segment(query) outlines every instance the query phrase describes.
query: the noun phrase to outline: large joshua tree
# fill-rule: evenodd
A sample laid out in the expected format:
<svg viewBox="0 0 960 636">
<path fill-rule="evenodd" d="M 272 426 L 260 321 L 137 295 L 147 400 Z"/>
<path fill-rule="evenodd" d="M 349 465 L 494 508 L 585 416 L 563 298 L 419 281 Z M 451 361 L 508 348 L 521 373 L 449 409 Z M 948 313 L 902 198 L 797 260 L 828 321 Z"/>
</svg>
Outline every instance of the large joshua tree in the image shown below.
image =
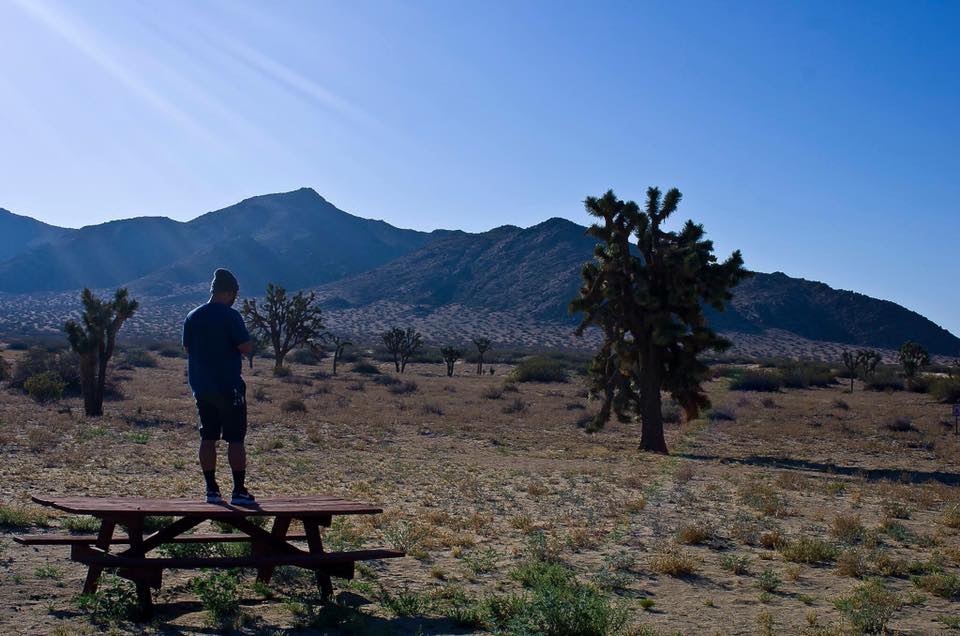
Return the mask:
<svg viewBox="0 0 960 636">
<path fill-rule="evenodd" d="M 241 311 L 251 332 L 257 337 L 267 340 L 273 346 L 275 362 L 275 370 L 281 368 L 286 355 L 293 349 L 321 336 L 324 332 L 322 321 L 322 311 L 316 302 L 315 294 L 311 292 L 306 294 L 301 291 L 289 297 L 283 287 L 268 283 L 266 290 L 266 295 L 262 304 L 255 299 L 244 299 Z"/>
<path fill-rule="evenodd" d="M 84 411 L 87 416 L 101 416 L 108 364 L 114 352 L 117 334 L 125 321 L 132 316 L 138 307 L 138 302 L 129 298 L 127 290 L 121 287 L 115 293 L 113 300 L 108 302 L 96 297 L 89 289 L 84 289 L 81 296 L 83 311 L 79 322 L 72 319 L 67 321 L 64 327 L 70 346 L 79 356 L 79 368 L 81 388 L 84 400 Z"/>
<path fill-rule="evenodd" d="M 611 190 L 601 197 L 588 197 L 584 203 L 588 212 L 599 219 L 587 232 L 598 240 L 593 259 L 582 270 L 583 283 L 578 297 L 571 302 L 571 311 L 585 314 L 575 332 L 580 336 L 590 325 L 600 328 L 604 340 L 590 367 L 591 394 L 602 399 L 601 407 L 589 430 L 600 430 L 614 412 L 622 422 L 639 417 L 642 423 L 640 449 L 666 454 L 661 407 L 661 390 L 669 392 L 691 419 L 710 404 L 701 386 L 708 369 L 697 357 L 706 350 L 723 351 L 731 342 L 717 335 L 705 322 L 704 304 L 721 311 L 732 297 L 731 289 L 747 276 L 739 250 L 720 264 L 713 253 L 712 241 L 706 240 L 703 227 L 688 220 L 679 231 L 665 231 L 661 225 L 676 211 L 682 194 L 673 188 L 663 196 L 658 188 L 648 188 L 646 206 L 642 210 L 635 202 L 619 200 Z"/>
</svg>

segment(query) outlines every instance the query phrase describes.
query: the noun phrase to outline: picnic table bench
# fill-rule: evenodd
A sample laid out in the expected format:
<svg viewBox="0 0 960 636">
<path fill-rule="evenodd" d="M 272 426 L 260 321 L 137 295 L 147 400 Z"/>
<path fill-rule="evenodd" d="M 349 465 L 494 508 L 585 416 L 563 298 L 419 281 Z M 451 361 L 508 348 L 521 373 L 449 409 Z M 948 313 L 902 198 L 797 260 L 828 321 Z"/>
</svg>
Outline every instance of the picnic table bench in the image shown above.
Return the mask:
<svg viewBox="0 0 960 636">
<path fill-rule="evenodd" d="M 154 614 L 150 589 L 160 589 L 163 569 L 228 568 L 257 568 L 257 581 L 269 583 L 275 566 L 297 566 L 315 571 L 318 588 L 325 599 L 332 594 L 331 576 L 351 579 L 356 561 L 404 557 L 404 552 L 380 549 L 333 552 L 324 551 L 320 528 L 330 526 L 334 515 L 378 514 L 383 510 L 377 507 L 329 496 L 270 497 L 259 500 L 255 507 L 242 507 L 185 499 L 165 499 L 78 497 L 34 497 L 36 503 L 71 513 L 94 516 L 101 521 L 97 535 L 46 534 L 20 535 L 13 540 L 24 545 L 70 545 L 72 560 L 88 565 L 83 593 L 95 593 L 104 568 L 116 568 L 117 575 L 135 582 L 141 618 L 148 619 Z M 251 555 L 241 556 L 153 557 L 146 554 L 164 544 L 238 542 L 251 542 Z M 185 534 L 208 519 L 236 528 L 236 533 Z M 174 517 L 157 530 L 144 536 L 145 518 L 150 517 Z M 268 531 L 251 521 L 249 517 L 273 517 L 273 522 Z M 292 520 L 300 520 L 304 533 L 288 534 Z M 117 525 L 126 529 L 126 536 L 114 536 Z M 297 547 L 291 541 L 307 542 L 307 550 Z M 129 546 L 116 552 L 109 551 L 112 546 Z"/>
</svg>

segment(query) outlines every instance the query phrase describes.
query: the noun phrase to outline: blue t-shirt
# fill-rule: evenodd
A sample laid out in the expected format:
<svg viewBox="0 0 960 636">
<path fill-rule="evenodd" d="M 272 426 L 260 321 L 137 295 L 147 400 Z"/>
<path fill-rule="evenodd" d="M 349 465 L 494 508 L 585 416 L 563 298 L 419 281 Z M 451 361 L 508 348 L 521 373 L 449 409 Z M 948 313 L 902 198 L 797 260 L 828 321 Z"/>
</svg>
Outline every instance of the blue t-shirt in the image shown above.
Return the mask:
<svg viewBox="0 0 960 636">
<path fill-rule="evenodd" d="M 194 395 L 213 393 L 229 393 L 241 386 L 242 355 L 236 347 L 251 339 L 240 313 L 224 304 L 209 302 L 192 310 L 187 316 L 183 325 L 182 343 L 188 350 L 188 380 Z"/>
</svg>

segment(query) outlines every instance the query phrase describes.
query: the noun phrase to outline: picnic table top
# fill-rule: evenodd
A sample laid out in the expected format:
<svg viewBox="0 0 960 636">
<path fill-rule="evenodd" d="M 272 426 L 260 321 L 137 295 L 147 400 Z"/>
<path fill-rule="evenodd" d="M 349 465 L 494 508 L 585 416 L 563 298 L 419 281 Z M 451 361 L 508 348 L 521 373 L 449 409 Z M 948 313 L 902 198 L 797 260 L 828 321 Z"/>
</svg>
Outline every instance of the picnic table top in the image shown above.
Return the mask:
<svg viewBox="0 0 960 636">
<path fill-rule="evenodd" d="M 375 505 L 350 501 L 331 496 L 312 495 L 291 497 L 266 497 L 258 499 L 255 507 L 232 506 L 227 503 L 213 504 L 197 499 L 164 499 L 131 497 L 43 496 L 32 496 L 33 502 L 72 513 L 99 516 L 124 515 L 159 515 L 219 517 L 226 516 L 297 516 L 377 514 L 383 510 Z"/>
</svg>

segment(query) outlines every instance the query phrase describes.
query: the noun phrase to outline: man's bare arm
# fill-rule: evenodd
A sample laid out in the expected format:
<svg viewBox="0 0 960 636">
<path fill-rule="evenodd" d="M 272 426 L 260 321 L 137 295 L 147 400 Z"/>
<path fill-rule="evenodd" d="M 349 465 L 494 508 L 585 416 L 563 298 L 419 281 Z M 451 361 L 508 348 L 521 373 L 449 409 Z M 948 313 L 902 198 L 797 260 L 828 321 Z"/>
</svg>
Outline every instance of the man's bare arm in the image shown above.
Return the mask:
<svg viewBox="0 0 960 636">
<path fill-rule="evenodd" d="M 253 342 L 249 340 L 245 342 L 238 345 L 237 346 L 238 351 L 242 354 L 245 355 L 249 354 L 253 348 Z"/>
</svg>

